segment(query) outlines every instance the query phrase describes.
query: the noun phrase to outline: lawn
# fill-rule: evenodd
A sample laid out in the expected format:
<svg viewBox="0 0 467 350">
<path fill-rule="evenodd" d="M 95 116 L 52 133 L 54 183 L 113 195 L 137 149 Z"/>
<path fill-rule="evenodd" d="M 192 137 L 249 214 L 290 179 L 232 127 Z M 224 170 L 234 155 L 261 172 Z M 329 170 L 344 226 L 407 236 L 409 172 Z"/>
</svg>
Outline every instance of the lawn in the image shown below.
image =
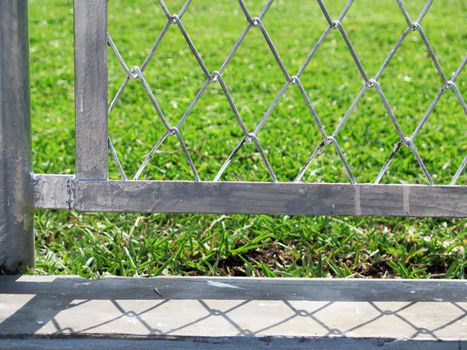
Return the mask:
<svg viewBox="0 0 467 350">
<path fill-rule="evenodd" d="M 467 221 L 459 219 L 426 219 L 327 217 L 181 215 L 95 214 L 38 210 L 35 215 L 37 263 L 35 273 L 74 274 L 90 277 L 105 275 L 154 276 L 159 274 L 336 277 L 464 278 L 467 266 L 465 252 Z M 33 166 L 36 173 L 74 173 L 73 30 L 72 0 L 30 0 L 31 87 L 33 126 Z M 362 78 L 338 30 L 332 30 L 301 75 L 300 80 L 327 133 L 332 133 L 363 85 Z M 378 80 L 405 134 L 412 133 L 443 84 L 417 31 L 410 33 L 396 55 Z M 222 77 L 248 129 L 253 130 L 286 81 L 258 27 L 253 27 L 223 72 Z M 280 100 L 258 136 L 279 181 L 293 181 L 322 138 L 297 86 L 292 84 Z M 217 82 L 212 82 L 180 130 L 202 180 L 212 180 L 244 134 Z M 373 182 L 398 139 L 398 135 L 375 89 L 369 89 L 336 138 L 358 183 Z M 206 79 L 177 25 L 172 25 L 143 73 L 170 124 L 177 123 Z M 436 184 L 448 184 L 467 153 L 466 115 L 452 90 L 445 93 L 415 140 L 415 144 Z M 164 132 L 163 125 L 139 81 L 131 80 L 109 118 L 109 133 L 127 175 L 133 177 L 146 155 Z M 407 25 L 395 0 L 356 0 L 342 23 L 368 75 L 373 77 Z M 236 0 L 194 0 L 181 20 L 210 72 L 218 71 L 247 22 Z M 290 74 L 295 75 L 328 24 L 316 1 L 275 0 L 263 22 Z M 156 0 L 109 0 L 109 32 L 128 66 L 140 66 L 167 20 Z M 421 24 L 449 80 L 465 58 L 467 7 L 464 0 L 440 0 L 435 2 Z M 176 137 L 169 136 L 141 174 L 141 179 L 194 179 Z M 222 176 L 222 180 L 270 181 L 270 177 L 255 144 L 244 145 Z M 306 182 L 350 182 L 336 150 L 330 144 L 312 163 L 302 179 Z M 382 183 L 428 183 L 409 148 L 402 148 L 383 178 Z M 113 52 L 109 48 L 109 99 L 114 96 L 125 76 Z M 337 18 L 346 1 L 334 0 L 325 2 L 332 18 Z M 425 1 L 406 0 L 406 6 L 412 18 L 417 18 Z M 259 14 L 266 1 L 248 0 L 247 5 L 253 17 Z M 465 70 L 455 82 L 464 97 L 467 86 Z M 184 2 L 177 0 L 166 0 L 170 13 L 177 13 Z M 119 173 L 114 163 L 109 161 L 111 177 L 118 179 Z M 457 184 L 467 185 L 465 170 Z"/>
</svg>

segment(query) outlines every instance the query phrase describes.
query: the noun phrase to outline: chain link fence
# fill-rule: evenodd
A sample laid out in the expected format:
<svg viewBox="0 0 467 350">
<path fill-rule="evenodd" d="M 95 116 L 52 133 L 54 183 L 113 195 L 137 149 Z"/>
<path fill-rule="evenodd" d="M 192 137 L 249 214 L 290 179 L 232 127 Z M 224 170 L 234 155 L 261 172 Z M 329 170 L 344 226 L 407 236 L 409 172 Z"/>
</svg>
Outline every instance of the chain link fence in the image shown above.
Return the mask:
<svg viewBox="0 0 467 350">
<path fill-rule="evenodd" d="M 76 145 L 75 174 L 33 174 L 31 167 L 31 146 L 27 0 L 13 1 L 0 1 L 0 127 L 0 263 L 0 273 L 23 272 L 34 263 L 33 213 L 35 208 L 87 211 L 272 214 L 303 215 L 428 216 L 467 217 L 467 186 L 458 183 L 466 167 L 466 156 L 457 166 L 449 185 L 436 184 L 416 146 L 441 98 L 448 91 L 452 91 L 465 116 L 467 109 L 458 82 L 466 63 L 465 55 L 451 79 L 445 72 L 422 25 L 433 1 L 427 1 L 417 18 L 412 18 L 401 0 L 395 0 L 406 26 L 374 76 L 368 75 L 343 22 L 355 1 L 349 0 L 335 19 L 321 0 L 316 1 L 326 24 L 322 33 L 296 72 L 291 72 L 287 67 L 263 20 L 273 6 L 273 1 L 269 0 L 258 13 L 249 9 L 245 0 L 238 0 L 238 8 L 244 19 L 244 28 L 220 67 L 209 68 L 183 22 L 192 2 L 187 0 L 176 15 L 163 0 L 159 0 L 158 5 L 166 17 L 166 22 L 141 66 L 129 65 L 107 29 L 107 0 L 74 1 L 75 71 L 75 133 Z M 403 131 L 401 121 L 379 80 L 410 32 L 420 37 L 439 77 L 439 89 L 425 113 L 411 134 Z M 364 84 L 331 133 L 326 130 L 321 113 L 317 113 L 316 104 L 303 82 L 305 72 L 332 31 L 338 31 Z M 224 159 L 213 179 L 202 178 L 182 130 L 200 99 L 211 84 L 217 84 L 227 101 L 241 139 Z M 309 120 L 319 132 L 319 138 L 304 164 L 291 182 L 278 181 L 278 174 L 260 138 L 280 101 L 292 86 L 296 86 L 308 113 Z M 349 118 L 370 90 L 374 90 L 386 113 L 386 119 L 397 136 L 397 142 L 373 182 L 359 184 L 343 150 L 342 129 L 349 123 Z M 232 83 L 225 80 L 225 71 L 252 30 L 258 30 L 274 60 L 274 66 L 280 71 L 282 87 L 271 97 L 272 102 L 253 127 L 248 127 L 240 104 L 232 94 Z M 158 99 L 147 79 L 148 65 L 156 56 L 171 26 L 179 31 L 196 61 L 204 81 L 178 121 L 174 124 L 163 111 Z M 140 83 L 164 130 L 130 181 L 118 156 L 117 147 L 109 138 L 108 117 L 122 101 L 127 86 L 132 79 Z M 151 160 L 169 138 L 177 141 L 193 177 L 185 181 L 138 180 Z M 223 177 L 234 159 L 249 144 L 255 148 L 270 177 L 267 182 L 226 181 Z M 304 181 L 304 175 L 325 149 L 334 149 L 347 174 L 350 183 L 311 183 Z M 405 149 L 412 152 L 429 185 L 403 184 L 379 184 L 397 155 Z M 115 96 L 108 97 L 108 53 L 115 54 L 125 76 Z M 121 176 L 121 180 L 110 180 L 109 175 L 109 153 L 111 154 Z M 466 136 L 456 130 L 453 137 L 461 143 Z M 463 127 L 455 124 L 454 129 Z"/>
<path fill-rule="evenodd" d="M 278 176 L 260 140 L 259 135 L 280 101 L 292 85 L 296 85 L 303 99 L 303 103 L 319 132 L 321 139 L 317 141 L 312 152 L 295 177 L 294 182 L 302 182 L 305 174 L 320 154 L 328 147 L 334 148 L 351 184 L 357 184 L 356 177 L 340 144 L 341 131 L 369 89 L 375 90 L 391 124 L 399 138 L 374 180 L 374 184 L 379 184 L 396 156 L 402 148 L 407 148 L 412 153 L 428 184 L 435 185 L 434 180 L 416 146 L 417 137 L 423 129 L 441 98 L 446 91 L 452 90 L 466 115 L 467 107 L 456 81 L 464 69 L 467 59 L 464 58 L 451 78 L 445 73 L 433 48 L 422 26 L 423 19 L 429 11 L 433 1 L 427 1 L 416 19 L 410 16 L 402 0 L 395 0 L 406 23 L 407 27 L 397 39 L 374 76 L 367 73 L 342 22 L 355 1 L 351 0 L 347 2 L 337 18 L 333 19 L 323 0 L 317 0 L 321 12 L 326 21 L 327 26 L 314 44 L 297 72 L 289 72 L 263 21 L 273 4 L 272 0 L 267 1 L 260 13 L 252 13 L 244 0 L 238 0 L 238 7 L 244 16 L 245 26 L 221 66 L 210 69 L 205 62 L 192 37 L 184 26 L 183 17 L 190 10 L 191 0 L 185 2 L 178 13 L 173 13 L 163 0 L 159 0 L 158 5 L 168 19 L 143 62 L 140 66 L 133 66 L 127 63 L 112 38 L 111 33 L 107 33 L 107 42 L 125 74 L 124 78 L 117 92 L 109 104 L 108 112 L 110 116 L 118 102 L 122 103 L 121 99 L 129 82 L 133 80 L 139 80 L 165 131 L 144 158 L 136 173 L 130 177 L 134 180 L 138 180 L 150 161 L 169 137 L 175 137 L 192 173 L 192 179 L 196 181 L 221 181 L 226 170 L 245 144 L 253 144 L 268 172 L 271 182 L 278 182 Z M 425 113 L 411 134 L 404 131 L 392 106 L 379 82 L 381 76 L 395 56 L 401 46 L 412 31 L 420 36 L 440 79 L 439 89 Z M 313 101 L 301 80 L 303 74 L 330 33 L 335 30 L 339 32 L 364 84 L 332 132 L 328 132 L 316 110 Z M 248 128 L 223 74 L 239 48 L 252 30 L 259 30 L 274 58 L 275 63 L 283 76 L 283 85 L 272 99 L 271 103 L 253 128 Z M 232 113 L 242 134 L 241 140 L 226 157 L 213 179 L 201 178 L 190 150 L 181 131 L 197 104 L 211 84 L 218 84 L 230 107 Z M 162 109 L 157 97 L 145 76 L 145 70 L 154 58 L 171 27 L 175 27 L 179 30 L 196 61 L 204 77 L 203 83 L 177 123 L 171 124 Z M 109 137 L 108 144 L 111 154 L 122 180 L 127 180 L 128 178 L 114 145 Z M 467 156 L 464 156 L 449 184 L 455 185 L 465 168 Z"/>
</svg>

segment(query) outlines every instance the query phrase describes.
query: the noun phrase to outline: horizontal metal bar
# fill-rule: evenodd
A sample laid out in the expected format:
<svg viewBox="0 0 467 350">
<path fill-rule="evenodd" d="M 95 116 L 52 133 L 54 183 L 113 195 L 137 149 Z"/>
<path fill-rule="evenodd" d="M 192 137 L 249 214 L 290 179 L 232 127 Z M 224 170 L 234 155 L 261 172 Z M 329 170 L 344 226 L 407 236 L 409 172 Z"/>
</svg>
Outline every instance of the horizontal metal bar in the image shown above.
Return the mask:
<svg viewBox="0 0 467 350">
<path fill-rule="evenodd" d="M 18 303 L 23 304 L 22 295 L 39 295 L 46 297 L 55 294 L 59 297 L 71 300 L 106 300 L 110 299 L 126 301 L 137 300 L 159 300 L 160 296 L 153 291 L 155 286 L 163 297 L 172 300 L 226 300 L 231 301 L 248 300 L 278 301 L 283 300 L 298 301 L 371 302 L 467 302 L 466 285 L 465 280 L 391 279 L 344 279 L 302 278 L 230 277 L 191 277 L 163 276 L 144 278 L 103 277 L 95 280 L 84 279 L 76 276 L 58 275 L 32 276 L 24 275 L 19 280 L 17 276 L 0 276 L 0 284 L 3 295 L 18 295 Z M 12 331 L 16 333 L 24 331 L 18 327 Z"/>
<path fill-rule="evenodd" d="M 36 208 L 49 209 L 73 209 L 75 205 L 74 204 L 74 175 L 44 175 L 36 174 L 33 176 L 34 190 L 34 199 Z"/>
<path fill-rule="evenodd" d="M 258 214 L 383 216 L 395 216 L 436 217 L 440 216 L 467 217 L 467 186 L 390 185 L 309 183 L 210 182 L 166 181 L 84 181 L 71 178 L 45 175 L 36 175 L 37 180 L 35 185 L 36 207 L 42 208 L 75 209 L 82 211 L 105 212 L 148 212 Z"/>
</svg>

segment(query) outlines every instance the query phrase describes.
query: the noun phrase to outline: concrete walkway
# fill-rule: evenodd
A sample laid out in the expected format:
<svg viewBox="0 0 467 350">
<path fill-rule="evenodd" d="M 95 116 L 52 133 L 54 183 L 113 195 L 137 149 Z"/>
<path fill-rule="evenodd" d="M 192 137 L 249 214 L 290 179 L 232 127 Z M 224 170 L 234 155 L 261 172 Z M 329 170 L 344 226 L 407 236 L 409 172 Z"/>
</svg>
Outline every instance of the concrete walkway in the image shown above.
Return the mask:
<svg viewBox="0 0 467 350">
<path fill-rule="evenodd" d="M 295 279 L 197 278 L 107 278 L 100 280 L 84 280 L 77 277 L 48 276 L 44 277 L 23 276 L 19 277 L 0 277 L 0 349 L 150 349 L 374 349 L 467 349 L 467 281 L 351 280 Z"/>
</svg>

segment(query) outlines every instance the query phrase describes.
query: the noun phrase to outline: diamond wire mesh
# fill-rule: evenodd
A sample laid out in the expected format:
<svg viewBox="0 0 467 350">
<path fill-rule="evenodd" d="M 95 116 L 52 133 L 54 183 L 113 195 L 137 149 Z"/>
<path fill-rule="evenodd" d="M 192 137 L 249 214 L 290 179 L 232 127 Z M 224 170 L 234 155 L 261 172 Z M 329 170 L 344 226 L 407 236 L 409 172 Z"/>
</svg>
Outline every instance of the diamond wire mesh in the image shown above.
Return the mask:
<svg viewBox="0 0 467 350">
<path fill-rule="evenodd" d="M 262 146 L 258 136 L 272 113 L 290 86 L 296 85 L 317 127 L 322 138 L 295 178 L 294 182 L 301 182 L 309 167 L 326 146 L 332 145 L 336 151 L 351 183 L 357 182 L 353 173 L 338 141 L 338 136 L 348 119 L 368 90 L 375 89 L 399 138 L 393 150 L 386 160 L 374 182 L 378 184 L 385 174 L 393 160 L 402 147 L 408 148 L 412 153 L 429 184 L 433 186 L 434 182 L 415 144 L 416 138 L 434 110 L 442 95 L 448 90 L 453 90 L 465 114 L 467 114 L 467 106 L 455 82 L 466 65 L 467 57 L 463 59 L 452 78 L 448 79 L 421 24 L 433 1 L 428 0 L 415 21 L 411 18 L 402 0 L 396 0 L 402 15 L 407 23 L 407 27 L 399 37 L 377 72 L 372 78 L 368 75 L 342 23 L 354 0 L 348 0 L 337 19 L 333 20 L 323 0 L 316 0 L 328 25 L 314 45 L 296 74 L 290 74 L 270 36 L 263 21 L 274 0 L 268 0 L 258 16 L 253 16 L 243 0 L 238 0 L 238 4 L 245 18 L 247 24 L 222 64 L 218 70 L 210 71 L 205 63 L 198 50 L 183 24 L 182 19 L 191 4 L 191 0 L 186 1 L 178 14 L 172 14 L 163 0 L 158 0 L 159 5 L 166 17 L 167 21 L 140 67 L 136 66 L 129 67 L 120 53 L 110 34 L 108 34 L 108 44 L 117 58 L 120 65 L 126 75 L 116 94 L 109 105 L 108 111 L 110 115 L 123 93 L 130 80 L 139 80 L 154 108 L 165 130 L 163 134 L 146 156 L 133 178 L 137 180 L 160 147 L 169 136 L 176 136 L 195 181 L 201 180 L 184 139 L 180 131 L 188 117 L 211 83 L 218 83 L 223 92 L 243 134 L 242 139 L 231 152 L 213 179 L 214 182 L 220 181 L 232 160 L 246 143 L 253 143 L 259 153 L 272 181 L 277 182 L 277 176 Z M 392 107 L 378 81 L 400 47 L 411 31 L 417 31 L 423 42 L 441 80 L 441 87 L 424 115 L 410 136 L 404 133 Z M 300 79 L 303 73 L 328 35 L 333 30 L 338 30 L 364 83 L 361 89 L 331 134 L 327 133 Z M 249 130 L 244 121 L 225 81 L 222 76 L 225 70 L 250 30 L 255 27 L 259 29 L 283 76 L 284 82 L 271 104 L 253 130 Z M 144 75 L 145 70 L 171 26 L 177 26 L 203 73 L 205 80 L 177 124 L 173 125 L 169 123 Z M 110 137 L 108 143 L 111 154 L 122 179 L 126 181 L 127 177 Z M 466 166 L 467 156 L 465 155 L 449 184 L 454 186 Z"/>
</svg>

